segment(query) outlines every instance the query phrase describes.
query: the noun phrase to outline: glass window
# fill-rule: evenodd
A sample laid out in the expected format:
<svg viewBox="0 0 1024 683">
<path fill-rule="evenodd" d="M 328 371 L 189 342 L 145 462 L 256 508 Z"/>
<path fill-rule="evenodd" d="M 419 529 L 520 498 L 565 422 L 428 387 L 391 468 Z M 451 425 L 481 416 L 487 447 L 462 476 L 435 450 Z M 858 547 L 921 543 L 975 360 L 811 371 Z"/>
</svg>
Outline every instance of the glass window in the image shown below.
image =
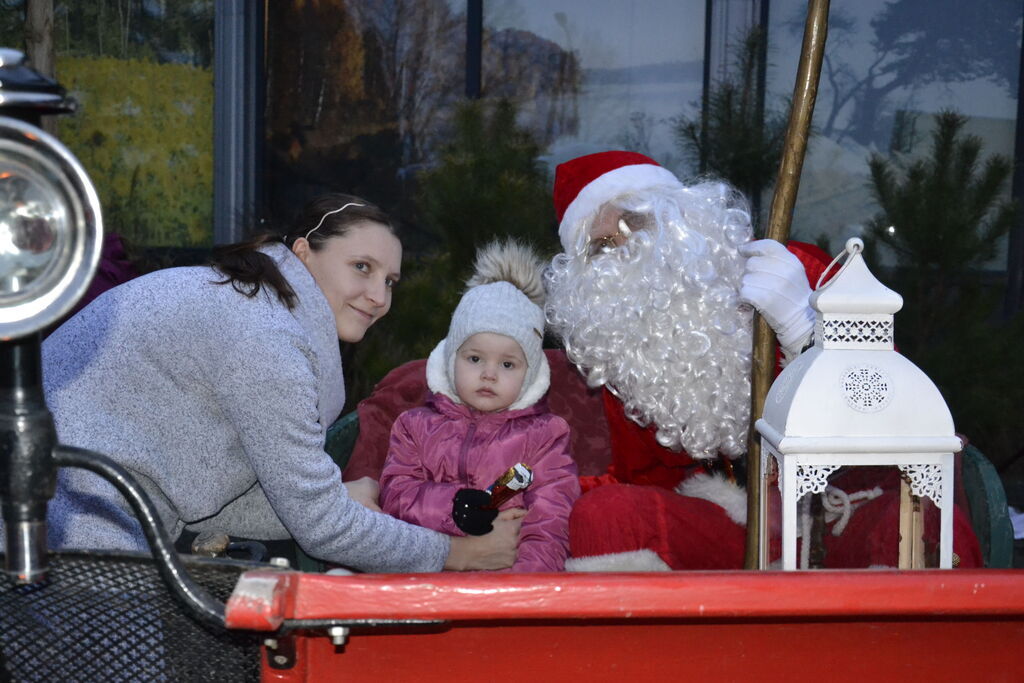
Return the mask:
<svg viewBox="0 0 1024 683">
<path fill-rule="evenodd" d="M 272 212 L 285 217 L 318 189 L 335 187 L 365 192 L 385 204 L 399 201 L 411 189 L 407 182 L 436 156 L 451 134 L 455 106 L 464 100 L 466 27 L 465 1 L 446 2 L 356 2 L 345 5 L 270 3 L 268 7 L 268 141 L 271 152 L 268 175 Z M 698 111 L 702 84 L 704 1 L 584 2 L 540 3 L 508 1 L 484 3 L 483 95 L 488 99 L 506 98 L 516 105 L 519 124 L 535 135 L 545 159 L 554 163 L 582 153 L 625 147 L 653 155 L 661 164 L 675 168 L 684 162 L 672 135 L 672 118 Z"/>
<path fill-rule="evenodd" d="M 345 3 L 267 3 L 267 79 L 265 187 L 270 221 L 286 221 L 311 197 L 325 191 L 347 191 L 377 202 L 401 220 L 406 257 L 392 310 L 346 358 L 350 396 L 356 401 L 388 370 L 408 360 L 426 357 L 444 333 L 477 247 L 495 236 L 518 236 L 534 243 L 548 257 L 557 246 L 550 182 L 554 165 L 576 155 L 614 148 L 629 148 L 652 155 L 664 166 L 689 174 L 673 133 L 673 118 L 698 112 L 703 73 L 704 1 L 696 0 L 518 2 L 513 0 L 483 2 L 481 99 L 467 100 L 467 4 L 465 0 L 369 0 Z"/>
<path fill-rule="evenodd" d="M 81 161 L 96 187 L 102 204 L 106 230 L 123 236 L 138 247 L 196 247 L 212 245 L 213 109 L 213 0 L 178 3 L 135 0 L 114 3 L 103 0 L 53 2 L 53 41 L 56 60 L 55 77 L 77 103 L 77 112 L 57 118 L 57 135 Z M 18 37 L 13 47 L 24 47 L 24 2 L 4 2 L 2 29 L 6 41 Z"/>
<path fill-rule="evenodd" d="M 265 145 L 263 182 L 268 220 L 275 225 L 288 222 L 307 200 L 326 191 L 345 192 L 368 198 L 398 218 L 402 225 L 405 250 L 402 281 L 396 291 L 391 313 L 373 328 L 360 344 L 344 349 L 349 401 L 359 400 L 386 372 L 405 361 L 426 356 L 445 330 L 459 279 L 437 263 L 449 246 L 421 220 L 424 201 L 418 191 L 420 173 L 435 163 L 457 104 L 465 99 L 466 3 L 455 6 L 441 0 L 393 0 L 384 2 L 366 1 L 343 3 L 267 3 Z"/>
<path fill-rule="evenodd" d="M 685 176 L 692 172 L 673 135 L 673 120 L 681 116 L 694 116 L 699 110 L 703 79 L 704 31 L 704 1 L 632 1 L 600 0 L 584 3 L 567 0 L 540 3 L 511 0 L 485 3 L 484 92 L 487 97 L 511 97 L 521 106 L 521 119 L 538 137 L 545 148 L 545 159 L 553 165 L 579 155 L 611 149 L 628 149 L 650 155 L 663 165 Z"/>
<path fill-rule="evenodd" d="M 957 428 L 1003 472 L 1019 456 L 1022 433 L 1018 417 L 1023 400 L 1019 357 L 1021 316 L 1003 302 L 1007 289 L 1007 230 L 1020 224 L 1007 209 L 1013 174 L 1020 56 L 1021 4 L 992 0 L 963 3 L 952 0 L 867 0 L 857 3 L 833 3 L 814 123 L 793 220 L 792 237 L 821 244 L 834 254 L 850 236 L 864 236 L 867 256 L 877 276 L 904 297 L 894 325 L 899 351 L 916 363 L 942 391 Z M 797 0 L 772 2 L 769 51 L 769 88 L 779 94 L 792 92 L 807 3 Z"/>
<path fill-rule="evenodd" d="M 1021 6 L 996 0 L 974 3 L 922 0 L 866 0 L 858 3 L 832 4 L 828 37 L 814 119 L 814 131 L 806 158 L 792 228 L 794 239 L 828 241 L 836 251 L 847 237 L 861 234 L 878 209 L 872 194 L 868 162 L 872 154 L 907 161 L 928 156 L 938 113 L 951 109 L 967 118 L 963 133 L 980 137 L 983 157 L 997 153 L 1013 159 L 1016 122 Z M 779 96 L 792 93 L 807 2 L 778 0 L 771 5 L 768 88 Z M 1005 238 L 997 255 L 987 264 L 991 268 L 1006 268 Z"/>
</svg>

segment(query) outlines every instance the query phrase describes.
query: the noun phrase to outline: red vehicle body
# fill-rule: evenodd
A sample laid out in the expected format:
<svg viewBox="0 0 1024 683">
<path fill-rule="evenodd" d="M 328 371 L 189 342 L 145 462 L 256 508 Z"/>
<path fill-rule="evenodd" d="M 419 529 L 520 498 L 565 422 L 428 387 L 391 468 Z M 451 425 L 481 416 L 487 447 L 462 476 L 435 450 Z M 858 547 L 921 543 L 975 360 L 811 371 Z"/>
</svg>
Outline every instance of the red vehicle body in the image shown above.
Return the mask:
<svg viewBox="0 0 1024 683">
<path fill-rule="evenodd" d="M 623 680 L 956 680 L 1019 681 L 1024 677 L 1019 648 L 1024 641 L 1024 572 L 1017 570 L 941 570 L 897 571 L 860 570 L 852 571 L 770 572 L 741 571 L 608 574 L 527 574 L 333 575 L 255 570 L 244 574 L 227 605 L 228 627 L 275 631 L 263 649 L 263 681 L 300 681 Z M 328 634 L 330 627 L 347 626 L 343 643 L 336 645 Z"/>
</svg>

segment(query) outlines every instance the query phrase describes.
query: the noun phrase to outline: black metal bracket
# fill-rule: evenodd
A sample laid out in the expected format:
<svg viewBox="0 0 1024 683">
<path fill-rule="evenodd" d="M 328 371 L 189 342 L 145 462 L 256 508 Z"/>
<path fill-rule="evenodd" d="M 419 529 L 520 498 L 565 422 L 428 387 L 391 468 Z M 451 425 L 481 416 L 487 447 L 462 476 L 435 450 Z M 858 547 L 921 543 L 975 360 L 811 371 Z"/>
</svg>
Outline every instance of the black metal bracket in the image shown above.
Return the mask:
<svg viewBox="0 0 1024 683">
<path fill-rule="evenodd" d="M 295 648 L 295 636 L 282 634 L 274 637 L 268 638 L 264 640 L 264 646 L 268 665 L 273 669 L 282 670 L 291 669 L 295 664 L 296 655 Z"/>
</svg>

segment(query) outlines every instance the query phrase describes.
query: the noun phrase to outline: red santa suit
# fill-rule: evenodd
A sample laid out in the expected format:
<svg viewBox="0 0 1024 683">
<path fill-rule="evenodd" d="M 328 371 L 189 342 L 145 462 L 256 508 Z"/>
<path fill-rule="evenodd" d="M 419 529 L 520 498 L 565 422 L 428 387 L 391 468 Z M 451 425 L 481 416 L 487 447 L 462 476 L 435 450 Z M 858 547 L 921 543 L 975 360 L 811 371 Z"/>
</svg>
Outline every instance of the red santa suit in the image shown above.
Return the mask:
<svg viewBox="0 0 1024 683">
<path fill-rule="evenodd" d="M 736 418 L 745 400 L 727 373 L 741 372 L 732 355 L 749 349 L 731 327 L 737 323 L 730 289 L 738 288 L 741 301 L 751 302 L 774 329 L 781 347 L 796 355 L 812 330 L 814 316 L 806 301 L 831 259 L 814 245 L 795 242 L 787 246 L 798 262 L 768 244 L 746 252 L 752 232 L 747 208 L 723 184 L 701 183 L 688 186 L 647 156 L 628 151 L 609 151 L 578 157 L 556 167 L 553 196 L 563 253 L 553 261 L 549 277 L 549 324 L 594 383 L 614 388 L 603 393 L 612 457 L 607 475 L 583 480 L 583 491 L 570 520 L 571 569 L 726 569 L 743 567 L 745 545 L 746 500 L 742 490 L 722 476 L 710 476 L 708 464 L 728 464 L 721 452 L 737 457 L 744 448 L 746 417 Z M 871 491 L 825 533 L 826 564 L 833 566 L 895 565 L 898 479 L 882 469 L 833 479 L 832 484 L 848 492 Z M 981 553 L 965 516 L 958 511 L 953 532 L 961 566 L 977 566 Z M 934 506 L 926 505 L 926 544 L 938 540 Z M 691 353 L 685 341 L 697 337 L 711 341 L 703 352 Z M 740 283 L 735 270 L 735 252 L 748 256 Z M 674 279 L 670 294 L 658 299 L 649 293 L 666 291 L 665 277 Z M 709 316 L 709 301 L 729 302 Z M 595 260 L 628 244 L 613 260 Z M 681 348 L 663 344 L 666 339 L 683 341 Z M 679 311 L 670 323 L 666 316 L 669 310 Z M 659 373 L 656 363 L 672 363 Z M 694 459 L 682 447 L 702 457 Z"/>
<path fill-rule="evenodd" d="M 643 429 L 625 415 L 621 402 L 605 389 L 602 397 L 609 431 L 612 458 L 607 475 L 580 478 L 585 495 L 577 502 L 570 520 L 570 570 L 643 569 L 742 569 L 745 552 L 746 496 L 742 489 L 727 480 L 727 461 L 695 461 L 684 451 L 674 452 L 657 443 L 654 424 Z M 823 536 L 825 567 L 848 568 L 898 565 L 899 473 L 893 468 L 849 468 L 839 473 L 832 484 L 850 493 L 876 490 L 873 498 L 853 511 L 841 534 L 831 534 L 831 526 Z M 958 491 L 959 504 L 954 513 L 954 549 L 961 567 L 982 566 L 980 546 L 963 508 L 963 493 Z M 793 241 L 786 246 L 804 264 L 810 284 L 815 285 L 830 261 L 825 253 L 813 245 Z M 939 527 L 937 507 L 925 500 L 925 548 L 934 548 L 938 542 Z"/>
</svg>

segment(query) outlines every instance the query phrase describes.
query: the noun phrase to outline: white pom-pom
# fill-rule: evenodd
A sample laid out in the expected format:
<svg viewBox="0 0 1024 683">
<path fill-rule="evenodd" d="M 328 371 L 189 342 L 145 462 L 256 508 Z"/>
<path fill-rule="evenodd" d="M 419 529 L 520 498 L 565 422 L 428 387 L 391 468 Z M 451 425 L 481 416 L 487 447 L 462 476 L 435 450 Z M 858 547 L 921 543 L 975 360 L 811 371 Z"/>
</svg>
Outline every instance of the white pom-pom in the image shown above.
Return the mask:
<svg viewBox="0 0 1024 683">
<path fill-rule="evenodd" d="M 494 241 L 479 249 L 474 265 L 474 273 L 466 282 L 467 289 L 480 285 L 503 281 L 509 282 L 517 287 L 536 305 L 543 308 L 545 296 L 542 274 L 546 264 L 530 246 L 512 239 Z"/>
</svg>

